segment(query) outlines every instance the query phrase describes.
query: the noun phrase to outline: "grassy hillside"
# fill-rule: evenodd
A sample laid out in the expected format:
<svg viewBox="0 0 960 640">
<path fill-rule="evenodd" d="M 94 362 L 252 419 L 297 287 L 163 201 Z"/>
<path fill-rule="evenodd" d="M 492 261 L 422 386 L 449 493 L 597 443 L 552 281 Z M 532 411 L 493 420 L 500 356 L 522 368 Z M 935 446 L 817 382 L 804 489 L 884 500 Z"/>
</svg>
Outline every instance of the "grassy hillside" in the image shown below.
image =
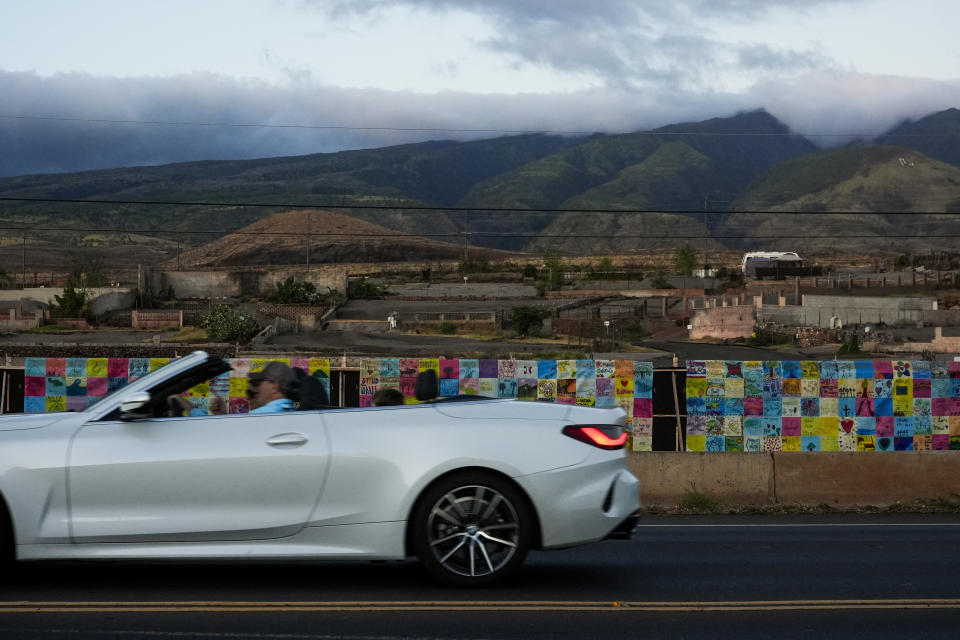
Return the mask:
<svg viewBox="0 0 960 640">
<path fill-rule="evenodd" d="M 956 241 L 943 236 L 956 235 L 956 215 L 945 215 L 960 210 L 960 167 L 947 164 L 902 147 L 868 145 L 853 147 L 811 155 L 779 165 L 765 175 L 741 195 L 719 233 L 746 237 L 729 241 L 730 246 L 763 246 L 771 249 L 851 247 L 892 250 L 952 248 Z M 773 212 L 767 216 L 747 212 Z M 908 235 L 921 236 L 913 239 L 898 237 Z"/>
<path fill-rule="evenodd" d="M 464 245 L 420 237 L 400 236 L 393 230 L 330 211 L 300 210 L 275 214 L 225 236 L 190 250 L 167 262 L 168 267 L 194 268 L 304 264 L 308 252 L 312 264 L 347 262 L 381 262 L 418 260 L 456 260 L 462 256 Z M 470 247 L 470 255 L 477 259 L 491 260 L 516 257 L 512 254 L 483 248 Z"/>
</svg>

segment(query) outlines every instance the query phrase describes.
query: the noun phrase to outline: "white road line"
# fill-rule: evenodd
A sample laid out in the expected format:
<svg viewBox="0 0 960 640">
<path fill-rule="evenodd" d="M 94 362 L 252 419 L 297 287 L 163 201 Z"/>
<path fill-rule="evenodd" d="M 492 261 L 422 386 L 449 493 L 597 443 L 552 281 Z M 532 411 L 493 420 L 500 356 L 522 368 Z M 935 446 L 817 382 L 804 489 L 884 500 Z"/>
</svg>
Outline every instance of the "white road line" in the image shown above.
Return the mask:
<svg viewBox="0 0 960 640">
<path fill-rule="evenodd" d="M 826 527 L 960 527 L 960 522 L 955 523 L 824 523 L 820 524 L 802 523 L 758 523 L 740 524 L 718 523 L 699 523 L 683 524 L 679 523 L 665 524 L 638 524 L 636 528 L 803 528 Z"/>
</svg>

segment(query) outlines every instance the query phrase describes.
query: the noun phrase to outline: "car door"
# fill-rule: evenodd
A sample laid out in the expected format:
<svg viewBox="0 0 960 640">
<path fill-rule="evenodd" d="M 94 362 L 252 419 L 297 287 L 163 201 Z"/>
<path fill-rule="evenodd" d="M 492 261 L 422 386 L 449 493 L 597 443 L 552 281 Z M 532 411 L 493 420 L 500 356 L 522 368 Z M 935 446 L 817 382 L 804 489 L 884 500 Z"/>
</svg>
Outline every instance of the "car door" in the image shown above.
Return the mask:
<svg viewBox="0 0 960 640">
<path fill-rule="evenodd" d="M 329 447 L 323 423 L 316 413 L 288 413 L 147 419 L 127 422 L 116 420 L 86 423 L 76 432 L 69 450 L 68 475 L 71 535 L 74 542 L 198 541 L 267 539 L 292 535 L 302 528 L 317 502 L 329 463 Z"/>
</svg>

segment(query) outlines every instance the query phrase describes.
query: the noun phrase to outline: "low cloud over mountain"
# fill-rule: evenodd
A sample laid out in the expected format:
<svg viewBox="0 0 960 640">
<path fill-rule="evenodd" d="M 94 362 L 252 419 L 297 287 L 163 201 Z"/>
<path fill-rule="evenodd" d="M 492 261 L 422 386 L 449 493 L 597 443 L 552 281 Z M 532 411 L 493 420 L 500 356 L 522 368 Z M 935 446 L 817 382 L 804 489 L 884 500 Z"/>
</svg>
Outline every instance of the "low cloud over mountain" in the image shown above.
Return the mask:
<svg viewBox="0 0 960 640">
<path fill-rule="evenodd" d="M 761 108 L 825 148 L 847 142 L 851 135 L 876 136 L 906 119 L 956 106 L 960 83 L 843 73 L 815 73 L 788 80 L 762 82 L 743 94 L 703 92 L 677 89 L 646 91 L 622 87 L 601 87 L 569 93 L 501 95 L 454 92 L 422 93 L 309 86 L 280 87 L 215 75 L 196 74 L 161 78 L 108 78 L 77 74 L 61 74 L 45 77 L 26 72 L 0 72 L 0 94 L 5 97 L 0 116 L 0 176 L 71 171 L 212 159 L 240 159 L 379 147 L 427 140 L 484 138 L 524 131 L 617 133 L 649 129 L 677 122 L 732 115 L 738 111 Z"/>
</svg>

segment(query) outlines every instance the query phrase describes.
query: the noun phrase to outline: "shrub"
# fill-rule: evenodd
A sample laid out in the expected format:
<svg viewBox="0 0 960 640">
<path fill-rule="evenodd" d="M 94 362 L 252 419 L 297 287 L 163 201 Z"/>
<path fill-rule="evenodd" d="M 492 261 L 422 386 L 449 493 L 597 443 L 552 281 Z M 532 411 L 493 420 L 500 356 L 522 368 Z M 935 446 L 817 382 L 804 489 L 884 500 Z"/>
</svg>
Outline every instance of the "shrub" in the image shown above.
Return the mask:
<svg viewBox="0 0 960 640">
<path fill-rule="evenodd" d="M 291 275 L 285 281 L 276 283 L 276 291 L 266 299 L 270 302 L 281 304 L 315 304 L 320 297 L 314 284 L 309 282 L 295 280 Z"/>
<path fill-rule="evenodd" d="M 694 485 L 690 485 L 684 491 L 678 506 L 682 511 L 703 514 L 716 513 L 720 508 L 720 502 L 716 499 L 701 493 Z"/>
<path fill-rule="evenodd" d="M 837 352 L 837 355 L 854 355 L 863 353 L 860 347 L 860 342 L 857 334 L 852 334 L 840 347 Z"/>
<path fill-rule="evenodd" d="M 588 280 L 614 280 L 618 278 L 618 274 L 615 269 L 611 259 L 608 256 L 600 259 L 599 263 L 595 266 L 589 266 L 585 271 L 584 277 Z"/>
<path fill-rule="evenodd" d="M 351 296 L 360 299 L 372 299 L 382 297 L 384 292 L 383 288 L 375 283 L 369 281 L 365 278 L 361 278 L 351 286 Z"/>
<path fill-rule="evenodd" d="M 254 318 L 240 314 L 225 304 L 217 304 L 201 321 L 200 326 L 206 330 L 210 339 L 217 341 L 231 341 L 246 342 L 258 333 L 260 329 L 259 325 Z"/>
<path fill-rule="evenodd" d="M 447 335 L 451 335 L 457 333 L 458 327 L 456 324 L 447 322 L 448 323 L 443 323 L 440 327 L 440 333 Z"/>
</svg>

